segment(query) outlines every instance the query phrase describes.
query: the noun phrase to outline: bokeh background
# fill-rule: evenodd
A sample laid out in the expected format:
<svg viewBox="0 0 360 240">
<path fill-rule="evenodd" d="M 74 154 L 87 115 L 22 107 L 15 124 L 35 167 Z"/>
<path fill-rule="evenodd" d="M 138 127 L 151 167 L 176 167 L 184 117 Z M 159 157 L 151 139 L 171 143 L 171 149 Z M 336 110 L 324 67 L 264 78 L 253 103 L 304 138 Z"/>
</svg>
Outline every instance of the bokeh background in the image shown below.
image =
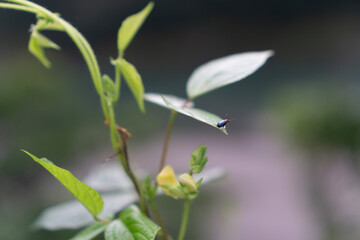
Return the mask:
<svg viewBox="0 0 360 240">
<path fill-rule="evenodd" d="M 217 90 L 199 98 L 195 105 L 211 112 L 234 119 L 228 126 L 229 136 L 183 116 L 177 118 L 167 160 L 180 173 L 187 169 L 190 154 L 200 143 L 208 146 L 209 168 L 221 167 L 228 172 L 227 179 L 202 187 L 200 197 L 193 203 L 187 239 L 298 240 L 360 239 L 360 188 L 358 152 L 360 141 L 359 97 L 360 55 L 360 2 L 347 0 L 339 1 L 273 1 L 227 0 L 167 1 L 155 1 L 155 8 L 127 51 L 126 58 L 135 65 L 142 76 L 146 91 L 173 94 L 184 97 L 187 78 L 196 67 L 210 60 L 235 53 L 273 49 L 276 53 L 259 71 L 239 83 Z M 43 230 L 33 231 L 30 226 L 41 210 L 71 197 L 49 174 L 18 150 L 24 148 L 39 156 L 45 156 L 82 178 L 92 169 L 101 167 L 103 159 L 112 154 L 107 127 L 103 123 L 101 108 L 83 59 L 69 38 L 63 34 L 51 32 L 47 35 L 63 48 L 60 52 L 46 51 L 53 65 L 50 70 L 44 68 L 27 50 L 29 27 L 36 20 L 31 14 L 0 9 L 0 239 L 69 239 L 75 232 L 70 230 L 51 232 Z M 103 73 L 114 74 L 108 58 L 116 56 L 116 32 L 125 17 L 142 9 L 148 2 L 139 0 L 103 1 L 35 1 L 61 15 L 79 29 L 90 42 L 98 58 Z M 165 109 L 146 103 L 147 113 L 141 115 L 127 87 L 123 84 L 120 101 L 117 107 L 117 121 L 132 133 L 130 152 L 135 167 L 155 174 L 169 114 Z M 158 198 L 172 234 L 176 236 L 180 220 L 182 202 L 163 197 Z"/>
</svg>

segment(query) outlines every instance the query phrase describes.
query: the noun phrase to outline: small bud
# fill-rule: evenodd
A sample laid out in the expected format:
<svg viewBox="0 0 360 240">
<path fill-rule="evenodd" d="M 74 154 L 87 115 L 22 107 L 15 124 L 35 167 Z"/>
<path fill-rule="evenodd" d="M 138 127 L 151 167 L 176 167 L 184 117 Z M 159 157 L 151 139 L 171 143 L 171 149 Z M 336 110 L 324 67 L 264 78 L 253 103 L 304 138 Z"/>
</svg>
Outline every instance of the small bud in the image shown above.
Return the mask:
<svg viewBox="0 0 360 240">
<path fill-rule="evenodd" d="M 207 147 L 204 145 L 200 145 L 197 149 L 192 152 L 191 156 L 190 165 L 190 169 L 192 173 L 200 173 L 203 169 L 208 160 L 208 159 L 206 156 Z"/>
<path fill-rule="evenodd" d="M 189 193 L 193 193 L 197 192 L 197 186 L 193 178 L 188 174 L 185 173 L 181 175 L 180 174 L 179 178 L 178 178 L 181 185 L 186 188 L 186 189 Z"/>
</svg>

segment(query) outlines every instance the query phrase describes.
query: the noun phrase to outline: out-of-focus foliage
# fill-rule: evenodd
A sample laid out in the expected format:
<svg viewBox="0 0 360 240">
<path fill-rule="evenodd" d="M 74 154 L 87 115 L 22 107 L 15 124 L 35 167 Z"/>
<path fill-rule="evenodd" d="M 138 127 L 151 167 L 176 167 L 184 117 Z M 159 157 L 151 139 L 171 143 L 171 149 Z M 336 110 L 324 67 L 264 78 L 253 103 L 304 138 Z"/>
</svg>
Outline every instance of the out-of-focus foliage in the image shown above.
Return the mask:
<svg viewBox="0 0 360 240">
<path fill-rule="evenodd" d="M 46 156 L 51 156 L 64 161 L 69 160 L 68 156 L 73 155 L 75 151 L 84 150 L 105 139 L 106 135 L 96 124 L 100 121 L 99 110 L 94 110 L 94 106 L 98 106 L 97 99 L 87 92 L 94 90 L 90 87 L 84 87 L 79 74 L 69 67 L 66 72 L 54 68 L 50 71 L 44 70 L 29 54 L 27 57 L 10 59 L 0 66 L 1 75 L 0 88 L 0 116 L 1 140 L 4 148 L 0 153 L 0 174 L 11 175 L 23 172 L 31 166 L 35 168 L 34 164 L 23 156 L 20 148 L 27 149 L 35 153 L 40 152 Z M 21 65 L 21 71 L 17 70 Z"/>
<path fill-rule="evenodd" d="M 312 150 L 319 149 L 327 150 L 332 149 L 347 149 L 353 151 L 358 151 L 360 146 L 360 118 L 358 102 L 356 97 L 347 89 L 326 87 L 308 86 L 303 88 L 299 87 L 295 89 L 288 89 L 275 93 L 276 98 L 270 103 L 270 107 L 280 121 L 279 124 L 286 129 L 295 141 L 305 147 Z"/>
</svg>

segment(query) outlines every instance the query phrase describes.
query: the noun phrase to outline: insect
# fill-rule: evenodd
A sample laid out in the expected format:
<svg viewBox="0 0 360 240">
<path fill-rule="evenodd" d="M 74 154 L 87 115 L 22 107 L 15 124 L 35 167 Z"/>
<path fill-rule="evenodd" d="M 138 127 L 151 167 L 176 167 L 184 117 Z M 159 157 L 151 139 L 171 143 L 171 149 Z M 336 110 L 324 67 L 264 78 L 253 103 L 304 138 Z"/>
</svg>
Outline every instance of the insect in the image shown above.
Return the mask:
<svg viewBox="0 0 360 240">
<path fill-rule="evenodd" d="M 219 128 L 223 128 L 221 127 L 226 128 L 226 124 L 230 122 L 230 120 L 228 119 L 224 119 L 222 120 L 217 123 L 217 127 Z"/>
</svg>

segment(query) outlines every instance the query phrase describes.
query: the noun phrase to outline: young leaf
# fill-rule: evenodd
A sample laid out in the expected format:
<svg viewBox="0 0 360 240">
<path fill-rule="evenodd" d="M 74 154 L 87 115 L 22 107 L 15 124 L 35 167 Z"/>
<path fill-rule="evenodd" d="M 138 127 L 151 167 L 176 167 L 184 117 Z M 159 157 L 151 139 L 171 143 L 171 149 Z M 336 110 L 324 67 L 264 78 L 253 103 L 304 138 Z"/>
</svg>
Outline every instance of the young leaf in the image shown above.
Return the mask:
<svg viewBox="0 0 360 240">
<path fill-rule="evenodd" d="M 117 94 L 116 92 L 117 90 L 115 84 L 108 75 L 104 74 L 102 78 L 103 83 L 103 87 L 105 95 L 111 102 L 115 102 Z"/>
<path fill-rule="evenodd" d="M 94 217 L 99 213 L 100 213 L 103 207 L 103 200 L 99 194 L 92 188 L 84 183 L 78 180 L 73 174 L 66 170 L 56 166 L 50 161 L 45 158 L 40 159 L 28 152 L 24 150 L 23 151 L 27 154 L 35 161 L 41 165 L 47 170 L 68 189 L 87 209 Z"/>
<path fill-rule="evenodd" d="M 153 240 L 160 229 L 160 227 L 153 222 L 153 221 L 148 218 L 134 205 L 132 205 L 126 209 L 120 214 L 120 218 L 121 220 L 130 232 L 133 237 L 134 240 Z M 125 238 L 123 238 L 123 240 L 128 240 Z"/>
<path fill-rule="evenodd" d="M 145 112 L 144 102 L 143 98 L 144 90 L 143 84 L 140 76 L 135 67 L 135 66 L 128 62 L 124 59 L 118 59 L 114 61 L 113 62 L 117 70 L 121 71 L 121 72 L 124 77 L 127 84 L 131 90 L 135 98 L 136 99 L 140 109 L 143 112 Z"/>
<path fill-rule="evenodd" d="M 194 103 L 185 99 L 172 95 L 163 94 L 153 93 L 145 93 L 144 95 L 144 99 L 148 101 L 163 107 L 170 109 L 169 107 L 164 101 L 162 97 L 162 96 L 166 98 L 172 105 L 179 107 L 184 107 L 186 104 L 186 107 L 193 107 L 194 105 Z"/>
<path fill-rule="evenodd" d="M 168 107 L 180 113 L 190 117 L 207 124 L 218 129 L 224 133 L 224 134 L 228 135 L 226 128 L 219 128 L 217 127 L 217 123 L 222 120 L 219 116 L 216 115 L 200 109 L 192 108 L 185 107 L 185 108 L 175 106 L 169 101 L 164 97 L 163 98 L 164 102 L 168 105 Z"/>
<path fill-rule="evenodd" d="M 190 168 L 192 173 L 199 173 L 202 171 L 208 160 L 208 159 L 206 156 L 207 147 L 206 146 L 202 144 L 197 149 L 192 152 L 191 157 L 190 164 Z"/>
<path fill-rule="evenodd" d="M 151 2 L 143 9 L 143 10 L 135 14 L 130 16 L 123 21 L 120 28 L 119 27 L 118 36 L 118 49 L 121 56 L 128 46 L 147 17 L 151 11 L 155 3 Z"/>
<path fill-rule="evenodd" d="M 268 51 L 254 52 L 249 52 L 237 54 L 232 55 L 213 60 L 195 69 L 188 80 L 186 88 L 189 98 L 193 99 L 199 96 L 216 89 L 225 86 L 243 79 L 253 73 L 265 63 L 267 59 L 273 55 L 273 51 L 269 50 Z"/>
<path fill-rule="evenodd" d="M 104 231 L 109 224 L 105 222 L 95 222 L 77 234 L 72 238 L 69 240 L 89 240 L 93 239 L 97 236 Z"/>
<path fill-rule="evenodd" d="M 29 51 L 46 67 L 49 68 L 51 65 L 50 61 L 47 58 L 45 54 L 44 48 L 52 48 L 58 50 L 60 49 L 60 47 L 49 39 L 44 36 L 37 31 L 33 31 L 30 37 L 30 39 L 28 47 Z"/>
<path fill-rule="evenodd" d="M 118 219 L 111 222 L 111 224 L 106 228 L 105 235 L 105 240 L 135 240 L 128 228 L 119 220 Z"/>
</svg>

